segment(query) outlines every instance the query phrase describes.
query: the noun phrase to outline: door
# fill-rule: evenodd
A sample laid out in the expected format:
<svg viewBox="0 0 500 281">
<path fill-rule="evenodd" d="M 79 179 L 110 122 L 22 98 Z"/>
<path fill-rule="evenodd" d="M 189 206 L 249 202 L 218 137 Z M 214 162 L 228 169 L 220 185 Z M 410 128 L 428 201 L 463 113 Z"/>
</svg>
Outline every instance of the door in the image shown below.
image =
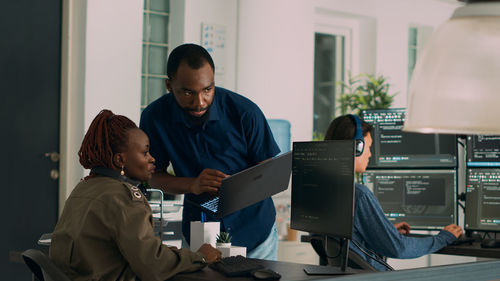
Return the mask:
<svg viewBox="0 0 500 281">
<path fill-rule="evenodd" d="M 52 232 L 57 219 L 58 207 L 58 157 L 46 157 L 46 153 L 59 152 L 59 142 L 61 35 L 61 0 L 17 0 L 0 2 L 0 28 L 2 32 L 2 38 L 0 42 L 0 90 L 1 96 L 0 119 L 0 139 L 1 155 L 0 168 L 2 188 L 2 198 L 0 205 L 1 230 L 0 235 L 0 271 L 2 280 L 31 280 L 31 274 L 27 267 L 21 263 L 19 253 L 29 248 L 44 248 L 37 246 L 37 240 L 42 233 Z"/>
<path fill-rule="evenodd" d="M 322 140 L 332 119 L 339 115 L 339 107 L 337 103 L 340 88 L 337 81 L 345 81 L 345 75 L 351 64 L 351 28 L 336 26 L 332 24 L 316 24 L 315 30 L 314 59 L 314 83 L 313 114 L 313 139 L 318 140 Z"/>
</svg>

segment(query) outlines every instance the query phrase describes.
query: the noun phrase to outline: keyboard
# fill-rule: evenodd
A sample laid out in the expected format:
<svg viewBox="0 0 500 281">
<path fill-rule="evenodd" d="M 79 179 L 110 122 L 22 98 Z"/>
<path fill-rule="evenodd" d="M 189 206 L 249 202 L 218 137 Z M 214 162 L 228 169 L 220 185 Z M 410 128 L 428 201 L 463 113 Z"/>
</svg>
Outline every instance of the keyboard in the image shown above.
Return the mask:
<svg viewBox="0 0 500 281">
<path fill-rule="evenodd" d="M 476 240 L 472 237 L 468 237 L 464 235 L 462 235 L 456 240 L 451 244 L 454 245 L 459 245 L 467 243 L 471 244 Z"/>
<path fill-rule="evenodd" d="M 254 260 L 246 258 L 240 255 L 236 256 L 232 256 L 223 258 L 218 262 L 213 263 L 209 265 L 209 267 L 224 274 L 224 275 L 228 277 L 243 276 L 247 275 L 256 270 L 264 268 L 264 267 Z"/>
</svg>

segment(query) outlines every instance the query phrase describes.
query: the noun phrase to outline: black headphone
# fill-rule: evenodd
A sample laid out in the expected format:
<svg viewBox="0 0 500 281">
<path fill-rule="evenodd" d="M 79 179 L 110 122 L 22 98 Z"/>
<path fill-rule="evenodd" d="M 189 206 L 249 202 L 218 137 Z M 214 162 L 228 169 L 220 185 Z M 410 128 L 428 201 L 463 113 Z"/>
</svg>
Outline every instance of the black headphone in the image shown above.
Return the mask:
<svg viewBox="0 0 500 281">
<path fill-rule="evenodd" d="M 355 141 L 355 156 L 358 157 L 362 155 L 364 148 L 365 144 L 364 139 L 362 134 L 362 130 L 361 121 L 359 117 L 355 115 L 350 114 L 346 115 L 348 116 L 354 121 L 355 125 L 355 134 L 353 138 Z"/>
</svg>

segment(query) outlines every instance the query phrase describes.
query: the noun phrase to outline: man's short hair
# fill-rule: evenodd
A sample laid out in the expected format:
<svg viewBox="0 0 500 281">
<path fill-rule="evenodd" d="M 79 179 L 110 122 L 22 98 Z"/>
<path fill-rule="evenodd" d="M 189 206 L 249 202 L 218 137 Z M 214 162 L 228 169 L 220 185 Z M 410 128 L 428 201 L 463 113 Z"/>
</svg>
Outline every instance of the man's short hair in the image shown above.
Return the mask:
<svg viewBox="0 0 500 281">
<path fill-rule="evenodd" d="M 183 61 L 187 63 L 190 68 L 194 69 L 199 69 L 207 62 L 209 63 L 213 71 L 215 69 L 213 60 L 207 50 L 201 46 L 194 44 L 184 44 L 175 48 L 171 53 L 167 61 L 167 75 L 170 79 L 174 77 L 178 70 L 179 66 Z"/>
<path fill-rule="evenodd" d="M 347 115 L 343 115 L 336 118 L 331 122 L 326 132 L 325 136 L 325 140 L 349 140 L 353 139 L 356 133 L 356 126 L 355 121 L 351 117 Z M 372 132 L 373 126 L 370 124 L 364 121 L 360 118 L 361 122 L 362 134 L 364 138 L 370 132 Z"/>
</svg>

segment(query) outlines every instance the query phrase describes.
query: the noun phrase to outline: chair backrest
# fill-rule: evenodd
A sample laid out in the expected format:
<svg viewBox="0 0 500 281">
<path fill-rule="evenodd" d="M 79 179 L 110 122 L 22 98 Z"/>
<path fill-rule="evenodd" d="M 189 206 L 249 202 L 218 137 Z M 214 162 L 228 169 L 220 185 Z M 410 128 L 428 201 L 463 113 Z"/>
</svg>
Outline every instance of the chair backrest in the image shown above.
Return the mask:
<svg viewBox="0 0 500 281">
<path fill-rule="evenodd" d="M 288 120 L 280 119 L 267 119 L 268 123 L 275 139 L 281 151 L 280 154 L 290 151 L 291 143 L 291 125 L 289 121 Z"/>
<path fill-rule="evenodd" d="M 336 266 L 340 266 L 341 261 L 340 259 L 340 255 L 334 258 L 328 258 L 324 246 L 324 238 L 312 235 L 310 239 L 310 242 L 313 248 L 319 256 L 321 261 L 324 266 L 328 264 Z M 361 269 L 377 272 L 378 270 L 375 268 L 358 254 L 351 250 L 349 250 L 348 259 L 348 266 L 352 268 Z M 329 239 L 330 247 L 328 248 L 332 247 L 335 251 L 340 253 L 340 244 L 334 239 Z M 332 241 L 335 244 L 331 245 Z"/>
<path fill-rule="evenodd" d="M 71 281 L 50 259 L 49 257 L 39 250 L 33 249 L 29 249 L 21 253 L 24 261 L 31 271 L 36 277 L 39 281 Z"/>
<path fill-rule="evenodd" d="M 162 190 L 158 189 L 154 189 L 150 188 L 151 189 L 147 189 L 147 193 L 146 197 L 151 208 L 153 213 L 153 224 L 155 232 L 163 241 L 163 220 L 164 222 L 163 213 L 163 206 L 164 194 Z"/>
</svg>

